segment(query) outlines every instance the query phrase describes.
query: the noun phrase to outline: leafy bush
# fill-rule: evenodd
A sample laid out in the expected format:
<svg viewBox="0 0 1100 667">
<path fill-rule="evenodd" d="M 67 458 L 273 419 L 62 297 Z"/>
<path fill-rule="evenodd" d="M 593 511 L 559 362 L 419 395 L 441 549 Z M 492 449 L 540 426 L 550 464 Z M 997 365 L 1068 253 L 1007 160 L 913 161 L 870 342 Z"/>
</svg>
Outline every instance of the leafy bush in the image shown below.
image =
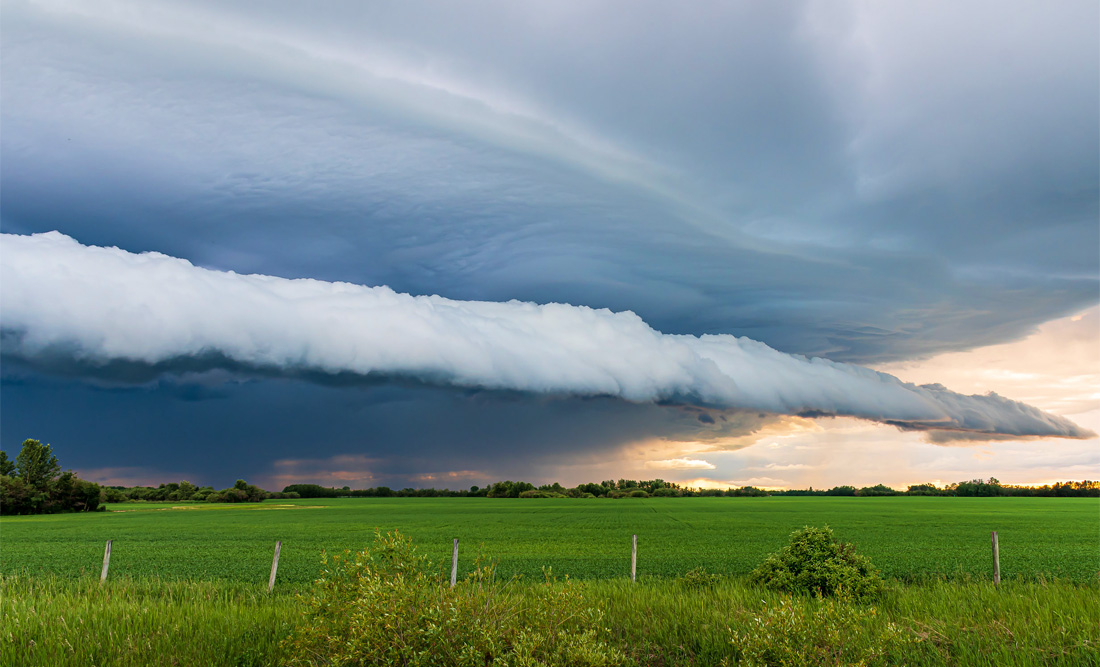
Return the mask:
<svg viewBox="0 0 1100 667">
<path fill-rule="evenodd" d="M 826 596 L 835 595 L 855 599 L 874 598 L 883 592 L 884 584 L 869 559 L 855 552 L 851 545 L 839 542 L 829 528 L 807 527 L 792 533 L 789 546 L 766 558 L 750 575 L 751 580 L 772 589 L 789 592 L 806 592 Z"/>
<path fill-rule="evenodd" d="M 739 657 L 735 664 L 747 667 L 781 665 L 788 667 L 809 667 L 894 664 L 890 656 L 915 641 L 915 637 L 896 624 L 890 622 L 876 623 L 868 622 L 878 614 L 876 608 L 862 609 L 840 601 L 821 600 L 820 605 L 793 604 L 788 599 L 755 614 L 730 631 L 730 640 Z M 727 660 L 723 660 L 723 665 L 732 664 Z"/>
<path fill-rule="evenodd" d="M 587 602 L 568 580 L 562 585 L 549 580 L 543 585 L 513 590 L 494 582 L 492 567 L 478 567 L 453 590 L 425 556 L 419 555 L 409 539 L 393 533 L 376 536 L 375 546 L 357 553 L 348 552 L 331 558 L 309 597 L 304 597 L 305 621 L 285 643 L 293 665 L 355 665 L 380 664 L 418 666 L 549 665 L 606 666 L 625 664 L 626 656 L 600 639 L 607 634 L 601 609 Z"/>
<path fill-rule="evenodd" d="M 297 499 L 301 497 L 299 493 L 291 491 L 289 492 L 283 491 L 285 492 L 270 492 L 266 495 L 268 499 Z"/>
<path fill-rule="evenodd" d="M 520 493 L 518 497 L 521 498 L 567 498 L 564 494 L 552 491 L 531 489 Z"/>
<path fill-rule="evenodd" d="M 894 496 L 901 495 L 901 493 L 894 489 L 880 483 L 874 486 L 864 487 L 858 490 L 857 496 Z"/>
</svg>

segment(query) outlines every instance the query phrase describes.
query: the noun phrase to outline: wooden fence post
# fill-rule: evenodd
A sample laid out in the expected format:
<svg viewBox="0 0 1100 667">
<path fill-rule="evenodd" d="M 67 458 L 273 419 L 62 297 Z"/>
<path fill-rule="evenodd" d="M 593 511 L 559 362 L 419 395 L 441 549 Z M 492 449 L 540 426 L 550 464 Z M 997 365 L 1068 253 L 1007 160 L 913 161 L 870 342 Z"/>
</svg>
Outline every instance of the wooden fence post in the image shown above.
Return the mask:
<svg viewBox="0 0 1100 667">
<path fill-rule="evenodd" d="M 999 551 L 998 536 L 996 531 L 993 531 L 991 536 L 992 542 L 992 549 L 994 570 L 993 579 L 994 584 L 999 584 L 1001 580 L 999 557 Z"/>
<path fill-rule="evenodd" d="M 273 587 L 275 582 L 281 549 L 281 541 L 277 541 L 276 543 L 272 565 L 269 580 L 269 593 L 273 591 Z"/>
<path fill-rule="evenodd" d="M 102 567 L 100 582 L 103 583 L 107 578 L 111 553 L 112 544 L 112 540 L 107 540 L 105 550 Z"/>
<path fill-rule="evenodd" d="M 459 539 L 454 537 L 453 544 L 452 567 L 450 581 L 450 587 L 453 588 L 456 586 L 457 574 L 458 557 Z"/>
<path fill-rule="evenodd" d="M 637 546 L 637 536 L 638 535 L 634 534 L 632 540 L 631 570 L 631 581 L 634 582 L 636 581 L 636 568 Z"/>
</svg>

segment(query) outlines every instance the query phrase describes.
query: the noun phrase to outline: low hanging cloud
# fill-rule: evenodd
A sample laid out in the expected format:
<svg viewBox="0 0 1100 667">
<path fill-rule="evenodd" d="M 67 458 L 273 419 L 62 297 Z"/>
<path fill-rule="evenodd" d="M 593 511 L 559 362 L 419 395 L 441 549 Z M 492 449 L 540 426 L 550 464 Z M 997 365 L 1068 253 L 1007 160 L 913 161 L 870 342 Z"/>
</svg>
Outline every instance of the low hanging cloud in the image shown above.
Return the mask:
<svg viewBox="0 0 1100 667">
<path fill-rule="evenodd" d="M 166 255 L 83 245 L 59 232 L 27 236 L 4 234 L 0 276 L 3 354 L 44 367 L 74 365 L 90 374 L 113 365 L 145 367 L 157 373 L 222 367 L 271 375 L 359 378 L 364 382 L 405 378 L 437 385 L 575 396 L 612 396 L 634 402 L 668 402 L 792 415 L 847 415 L 912 429 L 1028 436 L 1088 437 L 1090 433 L 1066 419 L 996 395 L 965 396 L 938 385 L 913 386 L 887 374 L 852 365 L 785 354 L 754 340 L 726 335 L 667 335 L 653 329 L 634 313 L 550 303 L 464 301 L 396 293 L 389 288 L 208 270 Z"/>
</svg>

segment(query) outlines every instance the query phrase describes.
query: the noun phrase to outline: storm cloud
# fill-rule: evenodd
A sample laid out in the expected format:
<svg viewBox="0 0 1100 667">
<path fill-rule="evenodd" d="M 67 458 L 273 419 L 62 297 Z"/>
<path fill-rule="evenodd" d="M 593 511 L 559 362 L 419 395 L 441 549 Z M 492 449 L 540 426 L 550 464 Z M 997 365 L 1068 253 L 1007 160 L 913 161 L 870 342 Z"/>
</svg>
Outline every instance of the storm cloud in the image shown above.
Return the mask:
<svg viewBox="0 0 1100 667">
<path fill-rule="evenodd" d="M 561 302 L 633 312 L 664 333 L 744 335 L 785 351 L 866 365 L 1009 341 L 1097 301 L 1098 64 L 1095 3 L 946 3 L 915 9 L 877 3 L 701 3 L 690 12 L 658 2 L 478 3 L 476 7 L 334 3 L 322 11 L 275 3 L 259 12 L 246 3 L 153 3 L 15 2 L 3 7 L 2 222 L 8 233 L 61 231 L 86 243 L 165 252 L 210 268 L 376 285 L 463 300 Z"/>
<path fill-rule="evenodd" d="M 1100 127 L 1100 8 L 1095 2 L 937 1 L 912 6 L 855 0 L 699 1 L 689 8 L 653 0 L 596 0 L 361 3 L 9 0 L 0 9 L 0 257 L 4 265 L 2 383 L 5 448 L 28 436 L 50 441 L 75 465 L 181 471 L 200 480 L 222 473 L 202 461 L 223 458 L 240 474 L 279 476 L 359 461 L 372 475 L 419 485 L 418 474 L 445 470 L 523 476 L 551 461 L 624 461 L 619 448 L 651 438 L 673 442 L 748 433 L 785 415 L 855 415 L 952 442 L 1031 434 L 1081 435 L 1073 423 L 968 384 L 965 397 L 940 386 L 913 386 L 860 367 L 908 363 L 1022 339 L 1100 301 Z M 1000 392 L 1084 422 L 1073 408 L 1009 386 Z M 675 447 L 652 453 L 658 461 L 696 460 Z"/>
<path fill-rule="evenodd" d="M 785 355 L 759 342 L 727 335 L 665 335 L 651 328 L 635 314 L 561 304 L 470 302 L 397 293 L 388 288 L 215 271 L 157 253 L 134 254 L 115 248 L 88 247 L 55 232 L 30 236 L 5 235 L 0 271 L 0 300 L 4 353 L 28 362 L 66 356 L 93 367 L 118 361 L 167 370 L 181 368 L 207 370 L 225 366 L 279 373 L 409 377 L 432 384 L 533 393 L 614 397 L 636 402 L 675 402 L 773 413 L 854 416 L 914 429 L 943 429 L 1019 435 L 1084 437 L 1087 433 L 1065 419 L 998 396 L 962 396 L 937 385 L 913 386 L 884 373 L 824 359 Z"/>
</svg>

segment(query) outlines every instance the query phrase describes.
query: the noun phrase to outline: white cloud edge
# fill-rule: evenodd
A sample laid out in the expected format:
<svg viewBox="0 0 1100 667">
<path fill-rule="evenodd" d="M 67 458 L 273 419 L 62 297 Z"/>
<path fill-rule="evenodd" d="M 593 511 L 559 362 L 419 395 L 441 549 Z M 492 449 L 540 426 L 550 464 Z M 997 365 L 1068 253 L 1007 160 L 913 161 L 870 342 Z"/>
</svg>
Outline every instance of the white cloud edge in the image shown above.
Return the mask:
<svg viewBox="0 0 1100 667">
<path fill-rule="evenodd" d="M 0 302 L 4 352 L 38 364 L 63 356 L 92 368 L 122 362 L 169 368 L 184 360 L 218 365 L 228 363 L 275 374 L 311 373 L 409 377 L 442 385 L 582 396 L 607 395 L 637 402 L 669 400 L 782 414 L 847 415 L 917 430 L 945 430 L 1018 435 L 1083 437 L 1089 434 L 1066 419 L 996 395 L 964 396 L 935 385 L 914 386 L 884 373 L 852 365 L 781 353 L 760 342 L 728 335 L 667 335 L 652 329 L 634 313 L 552 303 L 454 301 L 437 296 L 414 296 L 379 287 L 213 271 L 158 253 L 135 254 L 115 248 L 85 246 L 57 231 L 27 236 L 3 234 L 0 258 Z"/>
</svg>

